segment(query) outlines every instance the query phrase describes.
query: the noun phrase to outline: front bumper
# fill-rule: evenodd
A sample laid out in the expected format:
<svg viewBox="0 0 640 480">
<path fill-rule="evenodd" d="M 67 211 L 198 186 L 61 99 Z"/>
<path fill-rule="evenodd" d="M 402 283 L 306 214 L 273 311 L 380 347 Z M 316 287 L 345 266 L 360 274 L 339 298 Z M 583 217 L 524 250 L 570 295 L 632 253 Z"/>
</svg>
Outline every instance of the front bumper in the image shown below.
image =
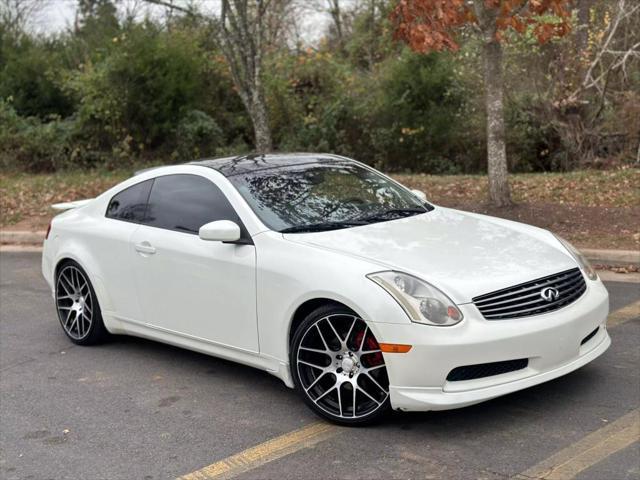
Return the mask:
<svg viewBox="0 0 640 480">
<path fill-rule="evenodd" d="M 511 320 L 485 320 L 473 304 L 460 305 L 464 318 L 460 324 L 450 327 L 434 327 L 425 325 L 372 322 L 371 327 L 380 342 L 414 345 L 410 352 L 404 354 L 384 353 L 390 384 L 390 400 L 393 408 L 406 411 L 444 410 L 467 406 L 526 388 L 564 375 L 588 363 L 603 353 L 612 343 L 606 329 L 606 320 L 608 313 L 608 293 L 600 281 L 588 281 L 587 290 L 578 300 L 566 307 L 551 313 Z M 528 365 L 521 370 L 469 380 L 447 381 L 447 375 L 457 367 L 505 361 L 528 358 Z M 581 346 L 581 341 L 597 328 L 598 332 Z"/>
</svg>

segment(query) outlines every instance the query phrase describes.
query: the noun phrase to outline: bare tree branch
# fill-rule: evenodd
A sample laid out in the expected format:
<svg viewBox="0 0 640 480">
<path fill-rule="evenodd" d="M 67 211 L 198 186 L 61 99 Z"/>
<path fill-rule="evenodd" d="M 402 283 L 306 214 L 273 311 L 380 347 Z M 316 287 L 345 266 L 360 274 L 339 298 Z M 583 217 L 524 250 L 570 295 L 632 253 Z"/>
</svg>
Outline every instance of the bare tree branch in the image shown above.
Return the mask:
<svg viewBox="0 0 640 480">
<path fill-rule="evenodd" d="M 629 6 L 625 0 L 618 0 L 616 8 L 616 14 L 614 20 L 609 26 L 606 32 L 606 37 L 588 68 L 580 87 L 570 97 L 576 99 L 581 92 L 592 88 L 596 88 L 602 96 L 606 90 L 603 87 L 603 83 L 612 71 L 624 66 L 630 57 L 640 55 L 640 42 L 633 45 L 627 50 L 622 51 L 616 50 L 611 50 L 609 46 L 617 33 L 622 21 L 640 11 L 640 4 Z M 615 58 L 607 65 L 603 65 L 603 60 L 607 56 L 611 56 Z M 601 68 L 602 72 L 598 75 L 594 77 L 594 69 Z"/>
<path fill-rule="evenodd" d="M 166 8 L 184 13 L 190 16 L 196 17 L 205 18 L 205 17 L 192 9 L 183 7 L 179 5 L 173 3 L 169 1 L 159 0 L 144 0 L 144 2 L 161 6 Z"/>
</svg>

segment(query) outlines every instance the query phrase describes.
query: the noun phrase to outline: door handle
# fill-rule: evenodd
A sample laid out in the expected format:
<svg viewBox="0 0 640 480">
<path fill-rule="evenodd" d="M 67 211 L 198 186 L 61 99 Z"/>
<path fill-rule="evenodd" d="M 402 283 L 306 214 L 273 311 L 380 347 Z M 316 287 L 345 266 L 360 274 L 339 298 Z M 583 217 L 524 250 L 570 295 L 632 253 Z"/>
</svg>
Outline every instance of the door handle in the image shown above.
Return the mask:
<svg viewBox="0 0 640 480">
<path fill-rule="evenodd" d="M 145 254 L 151 255 L 156 253 L 156 249 L 148 242 L 145 242 L 147 241 L 136 244 L 135 245 L 135 250 L 140 253 Z"/>
</svg>

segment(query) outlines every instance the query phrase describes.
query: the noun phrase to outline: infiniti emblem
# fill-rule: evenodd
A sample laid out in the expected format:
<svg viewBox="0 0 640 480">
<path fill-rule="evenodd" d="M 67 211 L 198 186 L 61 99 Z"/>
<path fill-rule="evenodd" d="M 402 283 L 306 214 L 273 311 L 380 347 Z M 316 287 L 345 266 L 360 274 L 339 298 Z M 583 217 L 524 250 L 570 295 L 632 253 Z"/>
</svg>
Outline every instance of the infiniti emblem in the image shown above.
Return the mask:
<svg viewBox="0 0 640 480">
<path fill-rule="evenodd" d="M 559 290 L 553 287 L 546 287 L 540 291 L 540 296 L 545 300 L 549 302 L 556 300 L 559 296 L 560 295 Z"/>
</svg>

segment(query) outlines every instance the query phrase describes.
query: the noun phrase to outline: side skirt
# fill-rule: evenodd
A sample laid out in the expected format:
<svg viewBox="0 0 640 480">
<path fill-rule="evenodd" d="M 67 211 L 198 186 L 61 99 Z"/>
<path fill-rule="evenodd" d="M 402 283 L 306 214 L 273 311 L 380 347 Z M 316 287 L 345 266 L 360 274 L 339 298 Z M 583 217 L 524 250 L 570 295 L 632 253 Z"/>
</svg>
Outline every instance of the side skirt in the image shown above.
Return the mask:
<svg viewBox="0 0 640 480">
<path fill-rule="evenodd" d="M 288 387 L 293 388 L 293 383 L 288 364 L 272 357 L 251 351 L 216 342 L 153 325 L 136 321 L 106 313 L 125 327 L 122 333 L 152 340 L 231 361 L 263 370 L 281 379 Z"/>
</svg>

